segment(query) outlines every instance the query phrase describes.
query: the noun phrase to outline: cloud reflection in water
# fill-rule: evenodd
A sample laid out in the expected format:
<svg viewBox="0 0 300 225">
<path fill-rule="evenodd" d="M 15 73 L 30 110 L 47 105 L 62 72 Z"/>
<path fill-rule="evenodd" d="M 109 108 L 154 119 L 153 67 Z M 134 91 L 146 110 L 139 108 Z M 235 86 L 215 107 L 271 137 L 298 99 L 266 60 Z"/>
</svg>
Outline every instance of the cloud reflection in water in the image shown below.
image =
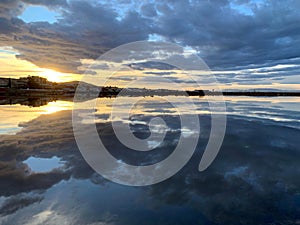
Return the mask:
<svg viewBox="0 0 300 225">
<path fill-rule="evenodd" d="M 300 171 L 299 167 L 300 157 L 298 142 L 300 131 L 292 122 L 287 123 L 270 119 L 259 118 L 251 115 L 245 117 L 242 113 L 247 111 L 256 113 L 265 103 L 239 101 L 241 102 L 228 102 L 230 114 L 226 136 L 221 150 L 217 158 L 208 170 L 199 173 L 197 167 L 208 139 L 210 124 L 209 114 L 199 114 L 201 127 L 200 138 L 196 152 L 189 163 L 173 177 L 161 183 L 152 186 L 139 188 L 129 187 L 111 183 L 95 173 L 85 162 L 77 148 L 72 131 L 70 111 L 63 111 L 47 115 L 42 115 L 27 123 L 21 131 L 15 135 L 1 135 L 0 150 L 0 208 L 1 213 L 0 224 L 34 224 L 172 224 L 297 224 L 300 219 Z M 107 111 L 99 111 L 95 114 L 103 121 L 97 125 L 100 135 L 115 157 L 128 162 L 146 164 L 158 161 L 169 155 L 182 130 L 176 116 L 162 107 L 148 108 L 142 110 L 150 111 L 148 115 L 139 113 L 132 116 L 132 128 L 138 137 L 147 136 L 149 131 L 146 125 L 150 118 L 158 113 L 164 114 L 169 130 L 163 145 L 159 146 L 148 155 L 127 152 L 115 139 Z M 50 158 L 57 157 L 65 162 L 65 167 L 52 170 L 48 172 L 27 174 L 28 167 L 22 162 L 31 157 Z M 288 119 L 299 120 L 299 114 L 283 105 L 276 105 L 265 112 L 271 115 L 280 113 Z M 159 113 L 157 108 L 163 108 Z M 205 107 L 200 104 L 205 112 Z"/>
</svg>

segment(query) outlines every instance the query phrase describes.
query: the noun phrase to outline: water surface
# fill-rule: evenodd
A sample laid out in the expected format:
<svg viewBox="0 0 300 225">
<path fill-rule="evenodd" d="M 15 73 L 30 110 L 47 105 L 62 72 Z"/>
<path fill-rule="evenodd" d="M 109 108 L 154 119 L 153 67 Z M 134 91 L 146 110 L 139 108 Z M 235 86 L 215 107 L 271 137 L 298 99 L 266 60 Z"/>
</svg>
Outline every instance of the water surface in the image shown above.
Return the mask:
<svg viewBox="0 0 300 225">
<path fill-rule="evenodd" d="M 186 112 L 198 115 L 200 122 L 199 141 L 192 159 L 173 177 L 165 181 L 151 186 L 141 187 L 132 187 L 120 185 L 107 180 L 98 174 L 86 163 L 76 145 L 73 134 L 71 116 L 72 103 L 65 101 L 53 102 L 39 108 L 18 105 L 0 106 L 1 114 L 0 157 L 0 224 L 118 224 L 122 225 L 149 224 L 283 224 L 300 224 L 300 150 L 299 146 L 300 128 L 300 101 L 295 98 L 270 98 L 234 97 L 226 99 L 227 113 L 227 129 L 223 144 L 217 157 L 211 166 L 203 172 L 198 172 L 198 165 L 209 137 L 210 125 L 210 111 L 205 99 L 195 98 L 197 111 L 190 112 L 189 105 L 185 105 Z M 132 164 L 154 163 L 168 157 L 176 145 L 180 134 L 186 132 L 180 125 L 178 118 L 179 114 L 172 106 L 161 99 L 147 97 L 132 109 L 131 118 L 112 118 L 110 112 L 114 99 L 104 98 L 98 99 L 96 114 L 97 129 L 101 138 L 114 157 Z M 161 116 L 169 127 L 164 143 L 147 155 L 128 151 L 115 137 L 110 123 L 114 120 L 130 124 L 136 136 L 143 138 L 149 134 L 148 125 L 150 118 Z M 83 124 L 92 122 L 92 115 L 83 115 Z M 184 98 L 174 99 L 185 104 Z M 117 108 L 122 112 L 122 104 Z M 28 173 L 28 167 L 33 171 Z"/>
</svg>

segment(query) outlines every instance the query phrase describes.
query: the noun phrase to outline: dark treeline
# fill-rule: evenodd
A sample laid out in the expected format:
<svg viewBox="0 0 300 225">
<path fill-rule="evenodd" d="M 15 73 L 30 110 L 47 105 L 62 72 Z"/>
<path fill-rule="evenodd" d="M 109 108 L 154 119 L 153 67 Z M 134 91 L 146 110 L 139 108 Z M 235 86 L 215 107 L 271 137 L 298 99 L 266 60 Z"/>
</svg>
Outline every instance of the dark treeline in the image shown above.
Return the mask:
<svg viewBox="0 0 300 225">
<path fill-rule="evenodd" d="M 99 93 L 98 97 L 115 97 L 119 95 L 128 96 L 165 96 L 169 95 L 182 96 L 218 96 L 222 95 L 227 96 L 259 96 L 272 97 L 281 96 L 300 97 L 300 91 L 294 91 L 290 92 L 284 91 L 223 91 L 223 92 L 204 90 L 193 90 L 191 91 L 160 89 L 132 88 L 124 89 L 116 87 L 99 87 L 91 84 L 80 82 L 80 91 L 85 96 L 93 95 L 91 93 Z M 35 76 L 29 76 L 22 78 L 16 79 L 4 78 L 0 78 L 0 96 L 15 96 L 39 98 L 39 97 L 64 96 L 73 97 L 77 89 L 79 82 L 77 81 L 61 83 L 50 82 L 47 79 Z"/>
</svg>

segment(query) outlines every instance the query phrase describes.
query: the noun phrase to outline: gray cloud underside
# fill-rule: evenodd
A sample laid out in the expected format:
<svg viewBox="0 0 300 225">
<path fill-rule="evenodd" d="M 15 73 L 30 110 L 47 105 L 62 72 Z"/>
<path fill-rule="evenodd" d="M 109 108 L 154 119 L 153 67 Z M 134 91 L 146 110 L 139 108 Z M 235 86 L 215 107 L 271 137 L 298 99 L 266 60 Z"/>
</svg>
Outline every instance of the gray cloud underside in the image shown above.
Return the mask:
<svg viewBox="0 0 300 225">
<path fill-rule="evenodd" d="M 2 46 L 12 46 L 20 53 L 19 58 L 27 60 L 41 67 L 56 69 L 63 72 L 83 73 L 77 67 L 81 66 L 80 59 L 87 58 L 95 59 L 108 50 L 122 44 L 134 41 L 147 39 L 151 35 L 155 34 L 166 40 L 195 48 L 211 68 L 223 70 L 235 68 L 245 68 L 263 65 L 273 65 L 279 63 L 295 63 L 292 59 L 300 57 L 300 16 L 299 12 L 300 2 L 296 0 L 281 1 L 277 0 L 273 1 L 267 0 L 260 4 L 255 4 L 255 1 L 220 0 L 216 1 L 178 1 L 164 0 L 157 3 L 140 3 L 136 5 L 125 1 L 112 3 L 108 1 L 100 4 L 95 1 L 59 0 L 52 1 L 38 0 L 17 0 L 9 1 L 5 0 L 0 3 L 0 42 Z M 61 16 L 56 23 L 50 24 L 46 22 L 26 23 L 16 17 L 22 13 L 27 4 L 42 5 L 59 12 Z M 247 6 L 251 13 L 246 14 L 233 8 L 232 5 L 243 7 Z M 126 10 L 119 10 L 118 5 Z M 249 78 L 253 75 L 247 74 Z"/>
</svg>

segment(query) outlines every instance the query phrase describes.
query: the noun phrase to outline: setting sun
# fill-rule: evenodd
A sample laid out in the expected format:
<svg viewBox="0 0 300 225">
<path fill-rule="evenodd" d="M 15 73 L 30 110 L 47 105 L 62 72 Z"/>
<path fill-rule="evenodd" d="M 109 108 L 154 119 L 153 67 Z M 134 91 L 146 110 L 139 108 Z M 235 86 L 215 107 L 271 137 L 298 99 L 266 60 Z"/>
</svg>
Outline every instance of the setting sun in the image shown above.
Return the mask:
<svg viewBox="0 0 300 225">
<path fill-rule="evenodd" d="M 56 82 L 64 82 L 71 81 L 75 79 L 76 79 L 76 75 L 72 74 L 58 72 L 54 70 L 49 69 L 45 69 L 43 68 L 39 74 L 39 76 L 43 77 L 49 80 L 49 81 Z"/>
<path fill-rule="evenodd" d="M 0 62 L 1 66 L 0 71 L 1 77 L 8 77 L 17 79 L 21 77 L 34 76 L 40 76 L 45 78 L 53 82 L 65 82 L 72 81 L 80 79 L 80 75 L 71 73 L 64 73 L 53 70 L 54 69 L 41 68 L 30 62 L 25 60 L 22 60 L 16 57 L 19 53 L 12 48 L 4 47 L 0 47 Z"/>
</svg>

